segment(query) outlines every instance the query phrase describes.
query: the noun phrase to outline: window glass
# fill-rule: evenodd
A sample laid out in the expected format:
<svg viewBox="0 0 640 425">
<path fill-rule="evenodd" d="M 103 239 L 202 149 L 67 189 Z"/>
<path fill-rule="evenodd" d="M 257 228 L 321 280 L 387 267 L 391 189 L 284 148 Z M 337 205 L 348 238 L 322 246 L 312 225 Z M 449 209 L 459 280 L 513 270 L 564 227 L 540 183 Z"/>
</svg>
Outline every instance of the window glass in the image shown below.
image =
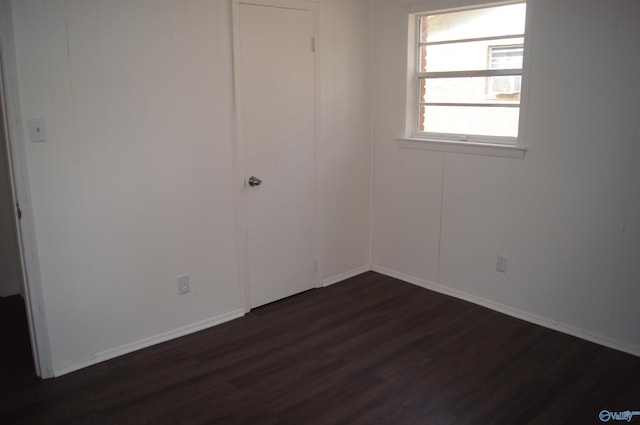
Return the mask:
<svg viewBox="0 0 640 425">
<path fill-rule="evenodd" d="M 498 107 L 494 108 L 480 107 L 423 106 L 420 116 L 424 119 L 422 124 L 425 132 L 436 133 L 448 133 L 462 135 L 486 135 L 496 137 L 516 137 L 518 130 L 518 108 Z"/>
<path fill-rule="evenodd" d="M 459 42 L 447 44 L 421 45 L 420 50 L 419 72 L 425 72 L 458 71 L 472 69 L 495 69 L 522 68 L 522 47 L 524 40 L 523 36 L 499 40 L 487 41 Z M 519 57 L 509 56 L 513 49 L 519 49 Z M 500 51 L 500 45 L 509 50 Z M 491 56 L 488 61 L 488 50 Z"/>
<path fill-rule="evenodd" d="M 526 3 L 519 3 L 460 11 L 417 15 L 417 60 L 415 72 L 415 92 L 417 115 L 416 132 L 420 135 L 447 139 L 447 133 L 452 141 L 474 141 L 513 144 L 517 143 L 521 96 Z"/>
<path fill-rule="evenodd" d="M 526 3 L 515 4 L 446 13 L 439 13 L 422 16 L 420 20 L 421 31 L 420 36 L 420 42 L 436 42 L 489 37 L 494 37 L 515 34 L 524 34 Z"/>
</svg>

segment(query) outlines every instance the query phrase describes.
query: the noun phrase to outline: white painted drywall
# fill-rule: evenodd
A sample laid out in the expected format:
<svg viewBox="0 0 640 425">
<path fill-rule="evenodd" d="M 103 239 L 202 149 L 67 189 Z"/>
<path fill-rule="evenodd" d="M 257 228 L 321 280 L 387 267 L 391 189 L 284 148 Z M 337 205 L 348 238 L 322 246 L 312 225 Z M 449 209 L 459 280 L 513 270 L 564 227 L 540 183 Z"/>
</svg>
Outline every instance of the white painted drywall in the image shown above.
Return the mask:
<svg viewBox="0 0 640 425">
<path fill-rule="evenodd" d="M 373 265 L 504 307 L 514 311 L 543 318 L 545 323 L 558 323 L 583 335 L 640 355 L 640 275 L 637 264 L 640 253 L 640 110 L 637 100 L 640 94 L 636 80 L 640 72 L 640 55 L 636 46 L 640 36 L 640 2 L 629 0 L 604 1 L 600 0 L 533 0 L 529 1 L 531 48 L 529 80 L 530 92 L 525 104 L 524 138 L 529 150 L 523 160 L 399 148 L 393 138 L 403 136 L 406 78 L 407 9 L 394 0 L 374 1 L 373 88 L 375 151 Z M 508 256 L 507 274 L 496 273 L 496 256 Z"/>
<path fill-rule="evenodd" d="M 377 266 L 584 330 L 640 352 L 639 315 L 635 302 L 640 296 L 638 265 L 640 239 L 640 159 L 636 78 L 640 69 L 634 41 L 640 37 L 633 21 L 639 10 L 634 1 L 531 0 L 532 43 L 531 94 L 528 101 L 525 140 L 530 149 L 523 160 L 400 149 L 392 139 L 403 134 L 407 26 L 406 8 L 392 0 L 321 1 L 320 53 L 321 63 L 321 267 L 323 280 L 330 281 L 368 266 L 370 196 L 373 183 L 373 263 Z M 49 141 L 40 145 L 24 140 L 49 333 L 56 373 L 83 365 L 100 355 L 215 318 L 228 317 L 241 307 L 233 186 L 230 11 L 224 0 L 119 2 L 22 0 L 13 2 L 23 119 L 46 118 Z M 191 274 L 192 294 L 177 297 L 176 276 Z M 506 275 L 494 272 L 497 254 L 509 256 Z M 370 181 L 371 138 L 375 152 L 375 175 Z M 370 3 L 373 7 L 373 39 L 369 23 Z"/>
<path fill-rule="evenodd" d="M 230 3 L 224 0 L 52 1 L 14 0 L 13 17 L 23 120 L 45 118 L 48 141 L 40 144 L 24 139 L 42 284 L 55 375 L 146 345 L 243 313 L 237 242 L 233 145 L 231 33 Z M 322 278 L 329 278 L 369 266 L 370 118 L 365 92 L 368 86 L 369 2 L 362 0 L 332 1 L 322 5 L 322 15 L 330 25 L 319 30 L 322 67 L 321 171 L 321 187 Z M 192 293 L 178 296 L 177 276 L 189 273 Z M 356 21 L 350 27 L 348 17 Z"/>
<path fill-rule="evenodd" d="M 371 4 L 369 0 L 331 0 L 321 2 L 320 14 L 321 94 L 322 103 L 321 118 L 321 199 L 319 211 L 321 231 L 323 283 L 332 282 L 351 273 L 357 273 L 370 265 L 370 234 L 371 170 L 371 144 L 370 65 Z"/>
<path fill-rule="evenodd" d="M 46 2 L 14 2 L 14 18 L 23 118 L 45 118 L 48 142 L 35 144 L 25 140 L 42 277 L 55 372 L 62 371 L 92 360 L 98 353 L 240 308 L 236 251 L 234 194 L 232 183 L 230 46 L 226 2 Z M 177 296 L 177 275 L 190 273 L 192 294 Z"/>
</svg>

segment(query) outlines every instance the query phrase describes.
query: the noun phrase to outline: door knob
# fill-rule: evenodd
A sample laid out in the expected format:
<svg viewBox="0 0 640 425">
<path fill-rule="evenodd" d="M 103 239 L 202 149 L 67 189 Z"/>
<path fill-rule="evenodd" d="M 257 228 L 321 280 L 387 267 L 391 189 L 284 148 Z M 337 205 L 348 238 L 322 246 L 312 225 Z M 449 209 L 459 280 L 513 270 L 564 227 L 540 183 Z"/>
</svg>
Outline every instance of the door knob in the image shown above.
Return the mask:
<svg viewBox="0 0 640 425">
<path fill-rule="evenodd" d="M 260 186 L 262 182 L 262 180 L 254 176 L 251 176 L 248 180 L 248 184 L 253 187 L 256 186 Z"/>
</svg>

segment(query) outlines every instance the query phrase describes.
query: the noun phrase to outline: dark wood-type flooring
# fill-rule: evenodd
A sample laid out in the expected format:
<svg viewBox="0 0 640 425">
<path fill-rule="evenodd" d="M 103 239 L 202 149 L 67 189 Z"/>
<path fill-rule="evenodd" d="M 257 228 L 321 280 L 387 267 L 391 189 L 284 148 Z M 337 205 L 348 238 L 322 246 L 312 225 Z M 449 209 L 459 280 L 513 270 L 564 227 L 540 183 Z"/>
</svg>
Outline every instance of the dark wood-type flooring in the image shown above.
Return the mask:
<svg viewBox="0 0 640 425">
<path fill-rule="evenodd" d="M 388 424 L 597 424 L 599 411 L 640 410 L 640 359 L 371 272 L 367 273 L 328 288 L 313 290 L 252 311 L 243 318 L 198 333 L 146 349 L 54 379 L 40 380 L 33 375 L 22 301 L 17 296 L 1 300 L 2 376 L 0 395 L 0 424 L 155 424 Z M 640 423 L 640 416 L 631 421 Z"/>
</svg>

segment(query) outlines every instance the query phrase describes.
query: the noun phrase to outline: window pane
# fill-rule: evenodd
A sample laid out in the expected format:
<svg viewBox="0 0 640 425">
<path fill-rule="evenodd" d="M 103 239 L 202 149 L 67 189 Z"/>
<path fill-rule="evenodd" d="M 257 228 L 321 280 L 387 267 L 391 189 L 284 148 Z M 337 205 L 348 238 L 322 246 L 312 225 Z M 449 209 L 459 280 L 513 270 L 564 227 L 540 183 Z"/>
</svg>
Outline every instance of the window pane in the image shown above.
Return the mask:
<svg viewBox="0 0 640 425">
<path fill-rule="evenodd" d="M 507 46 L 503 47 L 497 46 L 492 46 L 490 49 L 490 54 L 489 69 L 505 69 L 522 68 L 523 50 L 523 46 Z"/>
<path fill-rule="evenodd" d="M 419 106 L 419 132 L 445 133 L 493 136 L 500 137 L 517 137 L 519 114 L 519 107 L 460 107 L 438 106 Z"/>
<path fill-rule="evenodd" d="M 496 103 L 519 104 L 520 98 L 519 94 L 520 82 L 520 76 L 510 76 L 504 77 L 484 77 L 448 78 L 420 79 L 419 88 L 419 103 Z M 519 92 L 513 92 L 517 88 Z"/>
<path fill-rule="evenodd" d="M 524 3 L 516 4 L 432 15 L 420 17 L 420 36 L 421 42 L 432 42 L 473 38 L 490 37 L 524 33 L 526 8 Z"/>
<path fill-rule="evenodd" d="M 498 40 L 491 40 L 422 46 L 420 48 L 419 72 L 433 72 L 450 71 L 522 68 L 522 45 L 525 40 L 521 37 Z"/>
<path fill-rule="evenodd" d="M 499 77 L 491 77 L 488 79 L 487 92 L 487 97 L 494 100 L 520 102 L 521 82 L 521 76 L 501 76 Z"/>
</svg>

